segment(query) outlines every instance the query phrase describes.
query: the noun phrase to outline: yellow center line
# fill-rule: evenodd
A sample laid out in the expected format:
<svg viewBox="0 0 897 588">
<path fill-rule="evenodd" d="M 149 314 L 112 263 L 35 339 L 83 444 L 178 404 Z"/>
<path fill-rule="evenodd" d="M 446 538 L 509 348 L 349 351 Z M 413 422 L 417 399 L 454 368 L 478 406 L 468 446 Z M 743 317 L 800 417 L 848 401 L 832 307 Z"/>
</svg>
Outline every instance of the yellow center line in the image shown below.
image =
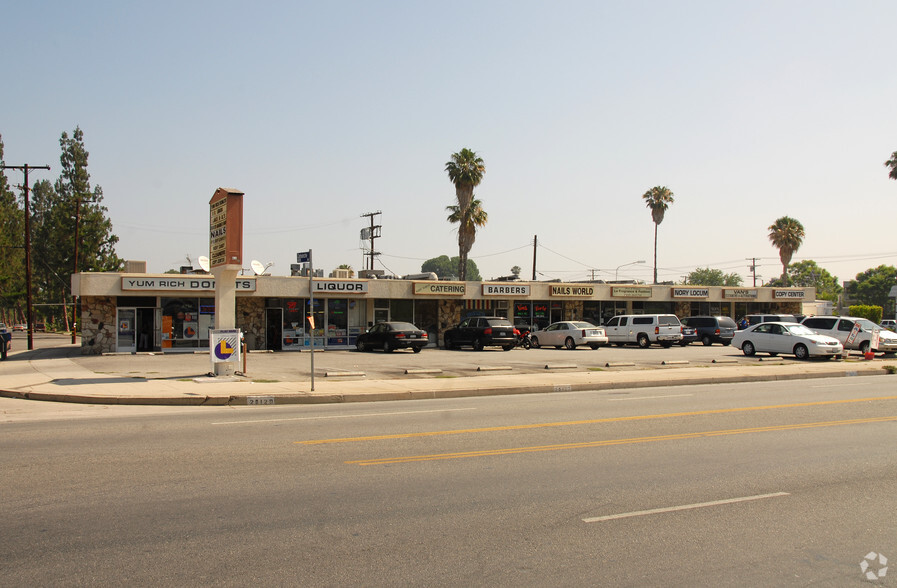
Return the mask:
<svg viewBox="0 0 897 588">
<path fill-rule="evenodd" d="M 490 432 L 495 432 L 571 426 L 605 423 L 671 418 L 768 410 L 832 405 L 890 400 L 897 400 L 897 396 L 884 396 L 855 399 L 847 399 L 749 407 L 745 407 L 662 414 L 642 415 L 583 420 L 541 423 L 490 427 L 410 433 L 402 433 L 383 435 L 326 439 L 298 441 L 293 443 L 307 445 L 415 438 Z"/>
<path fill-rule="evenodd" d="M 494 456 L 589 448 L 702 438 L 753 433 L 797 430 L 815 428 L 897 421 L 897 416 L 792 424 L 737 429 L 721 430 L 608 440 L 548 445 L 449 453 L 346 461 L 345 463 L 362 466 L 383 465 L 428 461 Z"/>
</svg>

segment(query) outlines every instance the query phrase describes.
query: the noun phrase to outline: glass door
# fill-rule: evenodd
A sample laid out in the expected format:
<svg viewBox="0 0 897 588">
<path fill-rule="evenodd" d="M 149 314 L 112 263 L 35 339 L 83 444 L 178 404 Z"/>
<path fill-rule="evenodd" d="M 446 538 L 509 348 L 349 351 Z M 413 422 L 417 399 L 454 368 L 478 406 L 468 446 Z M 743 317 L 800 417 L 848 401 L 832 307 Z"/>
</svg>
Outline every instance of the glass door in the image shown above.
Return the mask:
<svg viewBox="0 0 897 588">
<path fill-rule="evenodd" d="M 136 308 L 132 307 L 117 308 L 117 329 L 116 352 L 125 352 L 136 353 Z"/>
</svg>

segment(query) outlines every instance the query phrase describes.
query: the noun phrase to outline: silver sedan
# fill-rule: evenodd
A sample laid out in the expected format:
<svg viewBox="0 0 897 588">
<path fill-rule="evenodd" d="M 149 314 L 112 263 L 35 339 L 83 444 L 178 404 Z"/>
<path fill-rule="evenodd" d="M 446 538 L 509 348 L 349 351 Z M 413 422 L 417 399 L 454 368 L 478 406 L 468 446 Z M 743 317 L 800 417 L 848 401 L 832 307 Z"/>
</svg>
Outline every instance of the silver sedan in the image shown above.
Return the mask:
<svg viewBox="0 0 897 588">
<path fill-rule="evenodd" d="M 560 321 L 550 325 L 543 330 L 533 332 L 531 336 L 534 347 L 546 346 L 565 347 L 572 350 L 581 345 L 588 345 L 592 350 L 609 343 L 604 328 L 596 326 L 584 321 Z"/>
</svg>

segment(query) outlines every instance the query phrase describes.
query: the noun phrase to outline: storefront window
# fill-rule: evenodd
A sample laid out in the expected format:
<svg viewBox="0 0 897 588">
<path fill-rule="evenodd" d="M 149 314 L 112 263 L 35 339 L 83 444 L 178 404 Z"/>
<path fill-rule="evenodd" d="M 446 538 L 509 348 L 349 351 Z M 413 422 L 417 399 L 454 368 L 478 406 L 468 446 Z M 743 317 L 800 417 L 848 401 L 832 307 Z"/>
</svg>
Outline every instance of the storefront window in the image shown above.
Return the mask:
<svg viewBox="0 0 897 588">
<path fill-rule="evenodd" d="M 199 348 L 201 339 L 200 330 L 199 299 L 195 298 L 161 298 L 162 309 L 162 349 Z M 208 346 L 208 324 L 202 336 Z"/>
</svg>

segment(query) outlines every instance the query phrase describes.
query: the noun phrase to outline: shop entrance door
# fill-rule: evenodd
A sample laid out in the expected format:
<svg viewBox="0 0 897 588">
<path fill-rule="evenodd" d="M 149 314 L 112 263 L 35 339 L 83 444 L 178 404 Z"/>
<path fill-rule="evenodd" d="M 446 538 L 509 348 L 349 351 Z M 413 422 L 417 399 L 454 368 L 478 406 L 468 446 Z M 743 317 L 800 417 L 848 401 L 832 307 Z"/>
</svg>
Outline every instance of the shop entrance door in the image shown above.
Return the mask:
<svg viewBox="0 0 897 588">
<path fill-rule="evenodd" d="M 161 348 L 156 346 L 155 335 L 157 321 L 156 320 L 156 315 L 161 316 L 161 309 L 147 308 L 137 308 L 135 322 L 136 351 L 141 352 L 150 352 Z"/>
<path fill-rule="evenodd" d="M 130 307 L 119 307 L 117 310 L 117 328 L 116 351 L 133 353 L 137 351 L 136 324 L 136 308 Z"/>
<path fill-rule="evenodd" d="M 282 350 L 283 318 L 283 308 L 266 308 L 266 349 L 279 351 Z"/>
</svg>

